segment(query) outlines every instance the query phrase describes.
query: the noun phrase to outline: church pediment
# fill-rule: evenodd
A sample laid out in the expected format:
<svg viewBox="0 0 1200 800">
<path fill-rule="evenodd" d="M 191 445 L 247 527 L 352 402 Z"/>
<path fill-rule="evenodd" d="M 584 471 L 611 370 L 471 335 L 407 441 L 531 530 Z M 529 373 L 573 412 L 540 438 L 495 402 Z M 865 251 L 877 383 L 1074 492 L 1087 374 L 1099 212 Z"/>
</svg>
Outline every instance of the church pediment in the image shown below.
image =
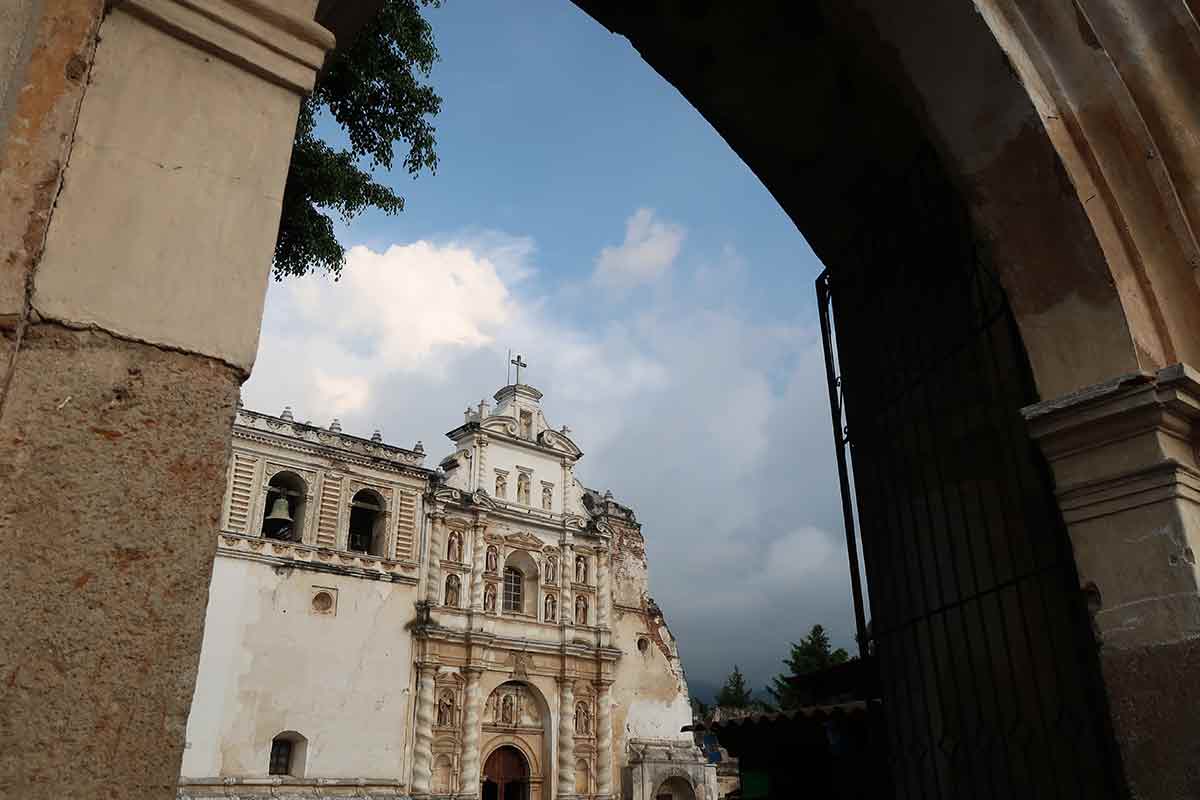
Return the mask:
<svg viewBox="0 0 1200 800">
<path fill-rule="evenodd" d="M 509 535 L 505 537 L 505 542 L 511 545 L 528 549 L 541 550 L 544 545 L 543 541 L 529 533 L 522 532 Z"/>
<path fill-rule="evenodd" d="M 582 452 L 566 434 L 561 432 L 547 429 L 541 432 L 538 438 L 538 442 L 544 446 L 565 454 L 573 458 L 578 458 L 582 456 Z"/>
</svg>

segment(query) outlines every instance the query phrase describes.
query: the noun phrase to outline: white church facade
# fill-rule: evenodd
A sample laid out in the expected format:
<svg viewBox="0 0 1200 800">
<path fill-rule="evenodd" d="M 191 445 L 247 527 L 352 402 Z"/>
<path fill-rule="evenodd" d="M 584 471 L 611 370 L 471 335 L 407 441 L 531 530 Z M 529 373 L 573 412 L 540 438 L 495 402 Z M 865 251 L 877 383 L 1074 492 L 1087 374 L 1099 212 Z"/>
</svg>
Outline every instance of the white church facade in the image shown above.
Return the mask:
<svg viewBox="0 0 1200 800">
<path fill-rule="evenodd" d="M 574 473 L 582 455 L 565 429 L 551 429 L 542 412 L 540 391 L 518 382 L 497 391 L 495 410 L 480 402 L 449 435 L 455 451 L 431 470 L 420 443 L 409 449 L 344 434 L 335 421 L 328 429 L 239 408 L 235 424 L 225 505 L 220 525 L 201 657 L 179 788 L 180 798 L 337 797 L 497 798 L 501 800 L 716 798 L 716 777 L 682 728 L 692 722 L 688 692 L 674 640 L 649 593 L 642 529 L 630 508 L 583 486 Z"/>
</svg>

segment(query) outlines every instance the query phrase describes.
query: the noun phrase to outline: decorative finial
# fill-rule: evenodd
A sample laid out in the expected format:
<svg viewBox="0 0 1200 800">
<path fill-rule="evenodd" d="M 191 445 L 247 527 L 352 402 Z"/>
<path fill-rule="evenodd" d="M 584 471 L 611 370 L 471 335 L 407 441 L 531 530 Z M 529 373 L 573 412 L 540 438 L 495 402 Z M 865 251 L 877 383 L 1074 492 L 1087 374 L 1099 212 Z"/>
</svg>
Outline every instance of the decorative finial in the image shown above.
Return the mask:
<svg viewBox="0 0 1200 800">
<path fill-rule="evenodd" d="M 293 411 L 291 405 L 285 406 L 280 416 L 282 420 L 290 421 L 294 421 Z"/>
<path fill-rule="evenodd" d="M 605 500 L 612 500 L 614 497 L 613 492 L 609 488 L 604 495 Z"/>
<path fill-rule="evenodd" d="M 237 408 L 241 410 L 244 406 L 244 402 L 240 390 L 239 393 L 237 403 Z"/>
<path fill-rule="evenodd" d="M 342 428 L 339 420 L 335 417 L 330 424 L 329 429 L 331 432 L 340 433 L 342 432 Z"/>
<path fill-rule="evenodd" d="M 413 451 L 420 453 L 424 453 L 424 449 L 422 441 L 418 440 L 414 446 Z"/>
<path fill-rule="evenodd" d="M 375 443 L 382 443 L 382 437 L 381 430 L 376 429 L 371 437 L 371 441 Z"/>
<path fill-rule="evenodd" d="M 485 398 L 480 400 L 478 407 L 478 415 L 481 420 L 488 415 L 488 404 Z"/>
<path fill-rule="evenodd" d="M 569 434 L 571 430 L 567 425 L 563 425 L 561 428 L 560 432 L 564 435 L 565 435 Z"/>
</svg>

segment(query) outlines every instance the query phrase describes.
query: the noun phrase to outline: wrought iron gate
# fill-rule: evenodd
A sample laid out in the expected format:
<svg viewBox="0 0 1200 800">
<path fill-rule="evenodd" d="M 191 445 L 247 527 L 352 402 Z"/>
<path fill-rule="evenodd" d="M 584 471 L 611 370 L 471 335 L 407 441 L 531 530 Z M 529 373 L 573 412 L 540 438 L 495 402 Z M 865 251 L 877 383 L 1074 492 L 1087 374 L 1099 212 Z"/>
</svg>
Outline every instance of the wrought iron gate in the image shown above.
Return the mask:
<svg viewBox="0 0 1200 800">
<path fill-rule="evenodd" d="M 816 281 L 861 640 L 878 657 L 891 772 L 898 798 L 1107 798 L 1119 796 L 1120 783 L 1090 625 L 1080 594 L 1071 550 L 1044 465 L 1025 432 L 1019 409 L 1037 399 L 1025 354 L 1005 293 L 977 251 L 956 195 L 927 154 L 906 175 L 864 191 L 863 207 L 868 226 Z M 854 538 L 857 511 L 872 619 L 866 624 Z"/>
</svg>

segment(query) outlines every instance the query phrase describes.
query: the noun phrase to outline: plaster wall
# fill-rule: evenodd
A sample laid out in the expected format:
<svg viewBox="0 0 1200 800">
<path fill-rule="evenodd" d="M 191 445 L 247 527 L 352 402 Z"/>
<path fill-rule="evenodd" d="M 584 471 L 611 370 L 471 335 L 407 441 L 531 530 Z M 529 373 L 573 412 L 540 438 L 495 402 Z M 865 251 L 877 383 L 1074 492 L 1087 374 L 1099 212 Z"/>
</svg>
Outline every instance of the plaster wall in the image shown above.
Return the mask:
<svg viewBox="0 0 1200 800">
<path fill-rule="evenodd" d="M 59 198 L 35 281 L 33 305 L 42 316 L 77 326 L 98 325 L 121 336 L 211 355 L 247 371 L 253 365 L 268 274 L 284 184 L 300 97 L 295 88 L 272 82 L 181 40 L 135 15 L 140 2 L 117 6 L 107 17 L 74 134 L 69 173 Z M 139 287 L 139 302 L 129 303 L 129 287 Z M 318 67 L 323 53 L 309 54 Z"/>
<path fill-rule="evenodd" d="M 402 623 L 412 617 L 416 586 L 304 570 L 222 556 L 214 565 L 200 669 L 188 730 L 182 773 L 186 778 L 258 776 L 266 773 L 272 738 L 282 731 L 297 731 L 308 739 L 305 776 L 341 778 L 399 778 L 403 773 L 412 681 L 412 639 Z M 317 589 L 335 590 L 336 604 L 333 613 L 316 613 L 311 602 Z"/>
</svg>

